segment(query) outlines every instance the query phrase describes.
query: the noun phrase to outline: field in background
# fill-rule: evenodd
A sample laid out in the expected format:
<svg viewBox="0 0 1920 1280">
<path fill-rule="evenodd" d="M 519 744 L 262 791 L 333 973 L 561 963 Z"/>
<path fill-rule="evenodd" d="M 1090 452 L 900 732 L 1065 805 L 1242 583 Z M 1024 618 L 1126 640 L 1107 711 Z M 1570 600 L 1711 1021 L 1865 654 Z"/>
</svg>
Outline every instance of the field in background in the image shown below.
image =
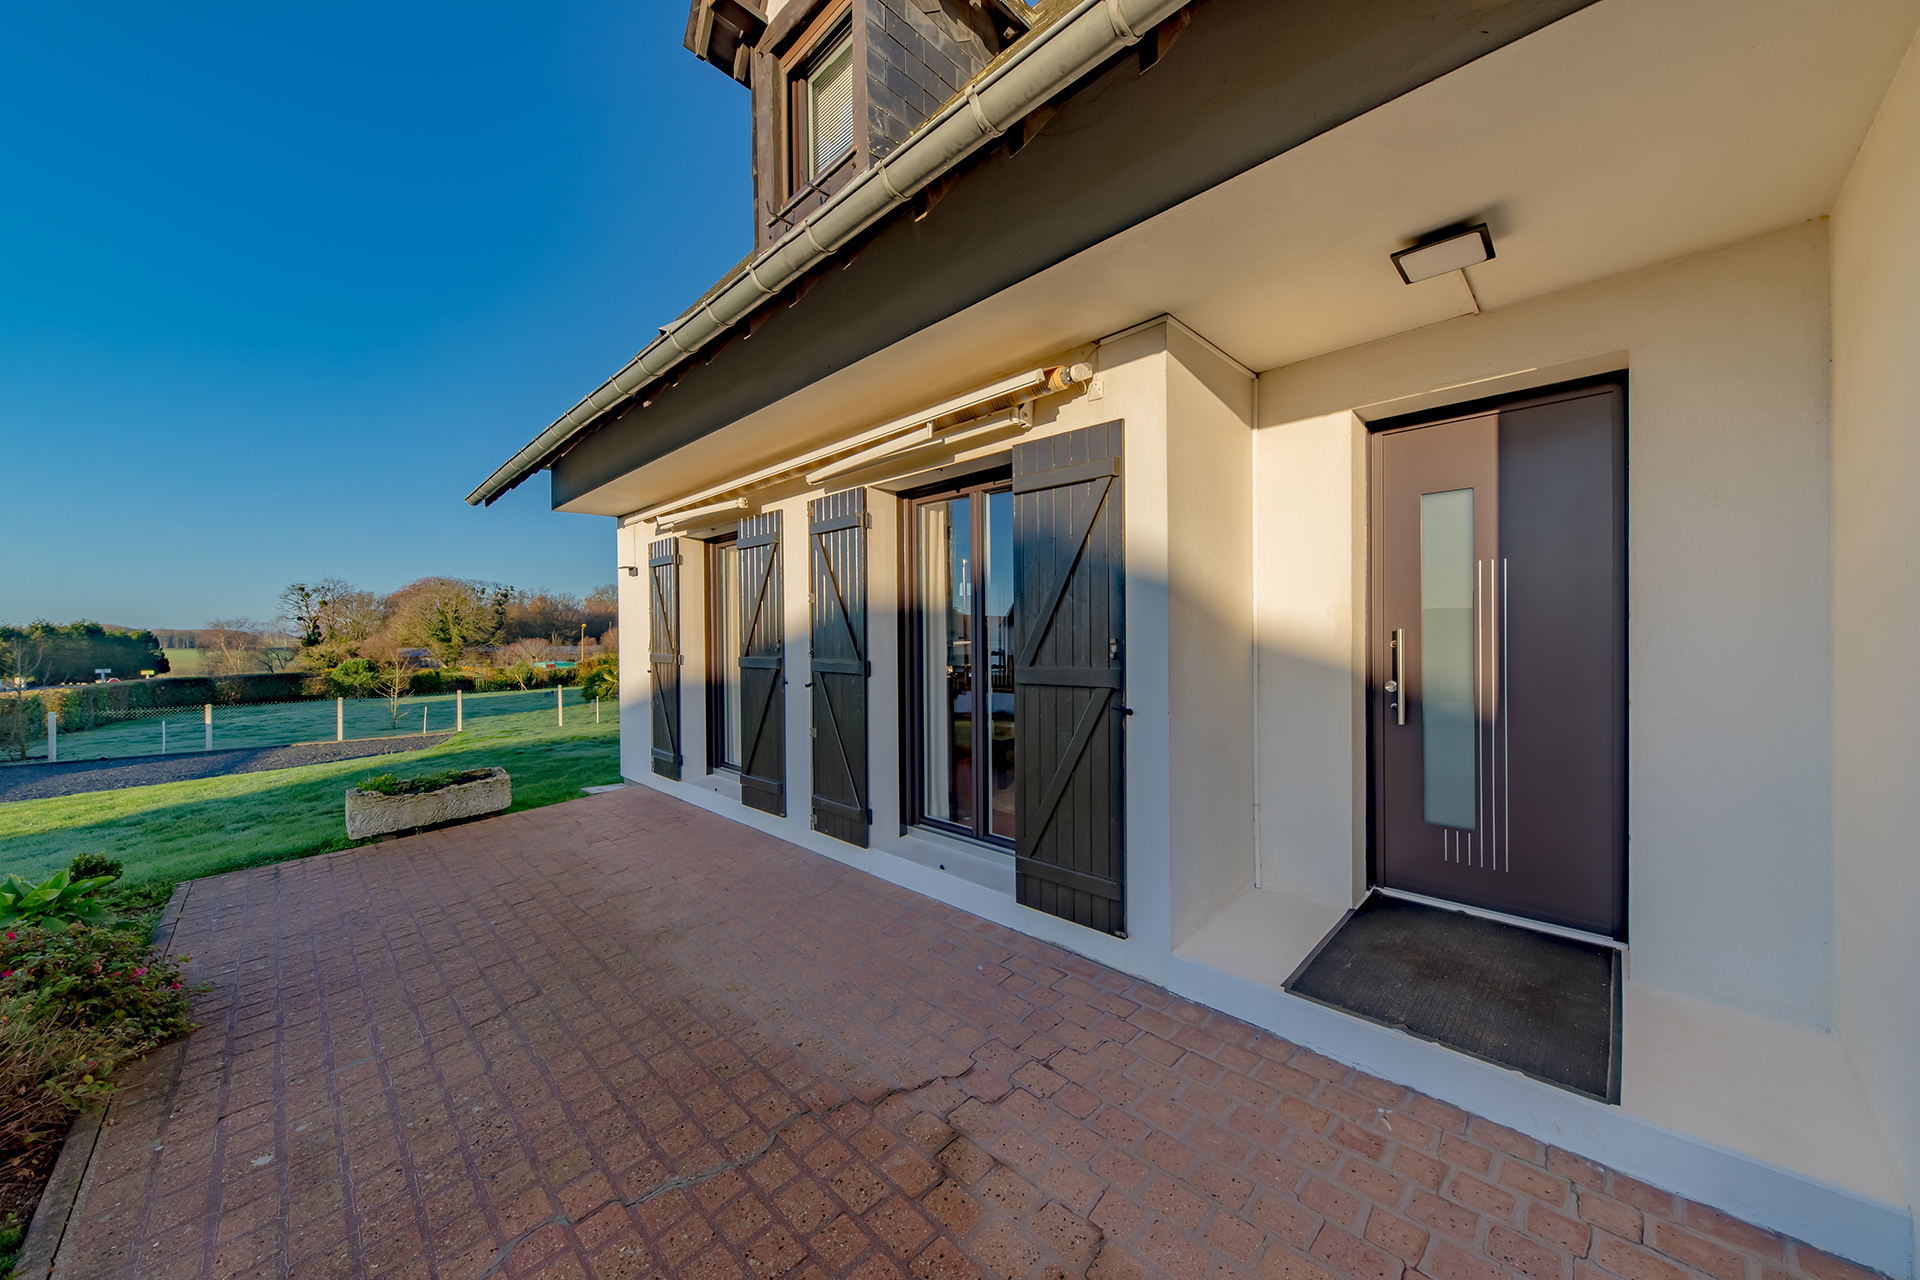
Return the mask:
<svg viewBox="0 0 1920 1280">
<path fill-rule="evenodd" d="M 408 775 L 500 765 L 512 774 L 513 812 L 578 797 L 583 787 L 618 783 L 618 724 L 609 702 L 598 727 L 570 703 L 566 728 L 554 726 L 553 693 L 470 696 L 467 732 L 433 749 L 381 757 L 71 796 L 0 804 L 0 877 L 13 872 L 37 883 L 81 852 L 101 852 L 126 862 L 125 884 L 173 882 L 283 859 L 352 847 L 344 828 L 344 792 L 362 777 L 388 771 Z M 545 710 L 502 711 L 474 718 L 470 704 L 483 698 L 545 698 Z M 325 709 L 331 727 L 332 703 Z"/>
<path fill-rule="evenodd" d="M 204 751 L 205 733 L 202 708 L 191 706 L 141 712 L 82 731 L 60 733 L 58 742 L 61 761 L 129 758 L 161 753 L 163 721 L 168 754 Z M 329 700 L 214 706 L 213 750 L 280 746 L 335 739 L 336 702 Z M 402 698 L 397 722 L 384 698 L 347 699 L 344 704 L 346 738 L 360 739 L 421 734 L 451 731 L 455 723 L 455 697 L 448 694 Z M 478 728 L 504 717 L 554 725 L 558 717 L 555 688 L 464 695 L 464 719 L 469 728 Z M 568 727 L 593 721 L 596 707 L 576 689 L 563 686 Z M 603 722 L 617 721 L 617 705 L 607 700 L 598 710 Z M 44 736 L 35 738 L 32 758 L 45 759 Z"/>
<path fill-rule="evenodd" d="M 169 648 L 162 651 L 169 665 L 169 674 L 177 676 L 195 676 L 208 674 L 203 665 L 209 651 L 194 649 L 179 649 Z"/>
</svg>

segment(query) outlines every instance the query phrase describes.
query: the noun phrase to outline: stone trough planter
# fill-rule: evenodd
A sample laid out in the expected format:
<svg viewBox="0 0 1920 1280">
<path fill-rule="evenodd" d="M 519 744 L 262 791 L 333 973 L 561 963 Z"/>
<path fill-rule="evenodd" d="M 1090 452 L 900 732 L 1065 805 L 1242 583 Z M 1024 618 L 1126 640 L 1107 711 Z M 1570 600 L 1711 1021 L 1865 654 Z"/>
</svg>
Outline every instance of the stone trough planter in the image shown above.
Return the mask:
<svg viewBox="0 0 1920 1280">
<path fill-rule="evenodd" d="M 356 839 L 413 830 L 497 812 L 511 804 L 510 775 L 502 768 L 487 769 L 487 776 L 421 793 L 390 795 L 354 788 L 345 792 L 345 814 L 348 837 Z"/>
</svg>

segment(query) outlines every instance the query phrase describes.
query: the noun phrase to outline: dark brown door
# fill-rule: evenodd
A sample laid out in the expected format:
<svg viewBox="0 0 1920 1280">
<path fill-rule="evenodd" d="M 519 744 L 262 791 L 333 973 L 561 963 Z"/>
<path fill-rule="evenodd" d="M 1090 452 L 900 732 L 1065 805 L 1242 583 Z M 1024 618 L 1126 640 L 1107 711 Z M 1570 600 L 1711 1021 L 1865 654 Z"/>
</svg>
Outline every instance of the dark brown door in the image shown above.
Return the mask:
<svg viewBox="0 0 1920 1280">
<path fill-rule="evenodd" d="M 650 665 L 652 724 L 651 767 L 656 774 L 679 781 L 683 762 L 681 748 L 680 679 L 682 660 L 679 619 L 679 570 L 681 559 L 677 539 L 667 538 L 652 542 L 649 548 L 650 608 Z"/>
<path fill-rule="evenodd" d="M 1117 421 L 1016 445 L 1013 451 L 1013 546 L 1016 605 L 1012 649 L 1016 815 L 1016 896 L 1019 903 L 1104 932 L 1125 935 L 1124 718 L 1125 657 L 1123 423 Z"/>
<path fill-rule="evenodd" d="M 869 521 L 863 489 L 851 489 L 809 502 L 810 685 L 812 692 L 812 824 L 816 830 L 859 847 L 867 847 L 872 814 L 868 801 L 868 689 L 866 544 Z"/>
<path fill-rule="evenodd" d="M 1372 712 L 1375 879 L 1382 885 L 1619 938 L 1625 931 L 1625 791 L 1624 392 L 1608 383 L 1522 400 L 1446 420 L 1380 429 L 1372 439 L 1370 706 Z"/>
<path fill-rule="evenodd" d="M 785 816 L 785 695 L 784 654 L 785 641 L 781 568 L 781 512 L 776 511 L 740 519 L 736 539 L 741 597 L 742 653 L 740 659 L 741 746 L 740 763 L 743 804 L 771 813 Z"/>
</svg>

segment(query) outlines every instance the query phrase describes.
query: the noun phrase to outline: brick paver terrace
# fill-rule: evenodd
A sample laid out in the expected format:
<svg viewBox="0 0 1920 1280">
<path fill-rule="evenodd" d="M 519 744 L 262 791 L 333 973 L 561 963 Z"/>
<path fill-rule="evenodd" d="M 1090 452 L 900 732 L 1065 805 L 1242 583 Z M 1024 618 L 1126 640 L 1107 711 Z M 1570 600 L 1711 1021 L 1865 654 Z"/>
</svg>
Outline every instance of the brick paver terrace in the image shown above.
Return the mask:
<svg viewBox="0 0 1920 1280">
<path fill-rule="evenodd" d="M 1855 1280 L 1870 1273 L 1313 1053 L 1135 979 L 641 787 L 364 848 L 195 882 L 172 940 L 212 989 L 196 1006 L 200 1029 L 128 1074 L 61 1250 L 62 1275 L 217 1280 L 243 1276 L 686 1277 L 690 1280 L 986 1280 L 1142 1279 L 1557 1280 Z"/>
</svg>

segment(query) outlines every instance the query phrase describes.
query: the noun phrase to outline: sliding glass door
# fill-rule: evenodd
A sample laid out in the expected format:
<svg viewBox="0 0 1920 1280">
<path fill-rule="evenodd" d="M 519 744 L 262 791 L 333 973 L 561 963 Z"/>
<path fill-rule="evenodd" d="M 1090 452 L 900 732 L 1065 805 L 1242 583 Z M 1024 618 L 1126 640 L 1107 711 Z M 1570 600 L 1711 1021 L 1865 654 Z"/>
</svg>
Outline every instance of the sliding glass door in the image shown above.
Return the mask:
<svg viewBox="0 0 1920 1280">
<path fill-rule="evenodd" d="M 740 558 L 734 535 L 708 543 L 708 720 L 709 770 L 722 769 L 737 771 L 741 768 L 741 658 L 742 654 Z"/>
<path fill-rule="evenodd" d="M 921 497 L 913 503 L 911 562 L 914 598 L 913 726 L 917 817 L 924 823 L 1010 847 L 1014 836 L 1013 745 L 1014 705 L 1009 638 L 1013 606 L 1012 495 L 1006 480 Z"/>
</svg>

